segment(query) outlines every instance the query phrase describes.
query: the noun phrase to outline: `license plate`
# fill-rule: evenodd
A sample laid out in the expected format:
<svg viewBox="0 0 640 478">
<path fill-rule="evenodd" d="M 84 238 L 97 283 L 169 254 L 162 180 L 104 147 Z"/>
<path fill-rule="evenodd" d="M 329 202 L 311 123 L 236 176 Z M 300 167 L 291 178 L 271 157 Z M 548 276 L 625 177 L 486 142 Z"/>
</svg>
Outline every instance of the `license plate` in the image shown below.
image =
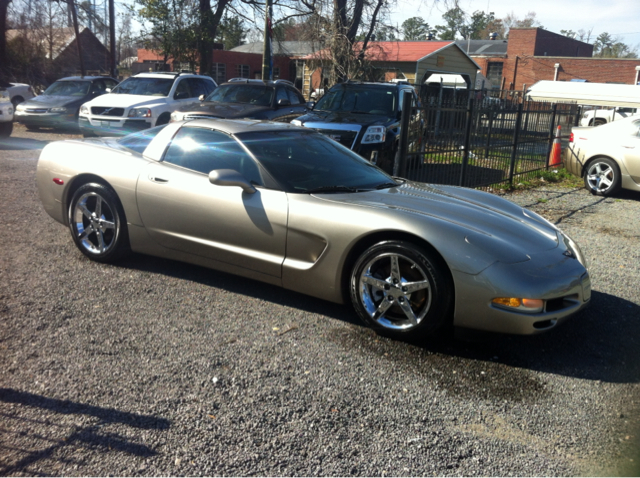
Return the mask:
<svg viewBox="0 0 640 478">
<path fill-rule="evenodd" d="M 100 125 L 104 127 L 110 127 L 115 126 L 112 122 L 106 121 L 99 121 Z"/>
</svg>

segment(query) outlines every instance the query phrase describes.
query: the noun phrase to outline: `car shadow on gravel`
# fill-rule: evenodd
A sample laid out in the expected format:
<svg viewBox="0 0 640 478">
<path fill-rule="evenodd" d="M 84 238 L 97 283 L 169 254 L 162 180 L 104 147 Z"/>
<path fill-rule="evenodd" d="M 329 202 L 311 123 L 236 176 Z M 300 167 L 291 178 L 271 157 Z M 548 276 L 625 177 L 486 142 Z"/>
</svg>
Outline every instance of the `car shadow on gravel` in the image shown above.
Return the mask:
<svg viewBox="0 0 640 478">
<path fill-rule="evenodd" d="M 50 468 L 50 462 L 64 462 L 63 457 L 69 455 L 64 449 L 82 447 L 104 452 L 120 452 L 140 457 L 148 457 L 158 454 L 155 450 L 145 445 L 132 442 L 117 434 L 105 431 L 105 427 L 112 424 L 147 430 L 165 430 L 170 428 L 170 421 L 166 419 L 83 404 L 66 400 L 61 400 L 8 388 L 0 388 L 1 417 L 3 422 L 3 432 L 8 435 L 13 429 L 16 436 L 4 443 L 11 443 L 11 454 L 6 449 L 0 462 L 0 477 L 20 473 L 35 474 L 30 467 L 46 461 L 46 468 Z M 62 418 L 65 415 L 73 415 L 72 424 Z M 9 455 L 16 460 L 12 463 L 8 462 Z M 37 428 L 38 432 L 30 432 L 30 428 Z M 81 425 L 77 422 L 91 422 L 86 425 Z M 47 430 L 46 436 L 41 435 L 43 430 Z"/>
<path fill-rule="evenodd" d="M 517 336 L 458 330 L 456 334 L 445 334 L 421 343 L 405 342 L 378 336 L 363 324 L 349 305 L 336 304 L 264 283 L 179 262 L 134 254 L 125 263 L 121 261 L 117 266 L 166 275 L 257 298 L 265 301 L 322 315 L 351 325 L 346 331 L 332 340 L 341 340 L 346 348 L 363 351 L 372 343 L 376 353 L 384 346 L 389 357 L 408 362 L 422 362 L 424 354 L 438 354 L 482 362 L 499 363 L 512 367 L 605 382 L 628 383 L 640 383 L 640 306 L 612 295 L 594 291 L 590 306 L 549 332 L 531 336 Z"/>
</svg>

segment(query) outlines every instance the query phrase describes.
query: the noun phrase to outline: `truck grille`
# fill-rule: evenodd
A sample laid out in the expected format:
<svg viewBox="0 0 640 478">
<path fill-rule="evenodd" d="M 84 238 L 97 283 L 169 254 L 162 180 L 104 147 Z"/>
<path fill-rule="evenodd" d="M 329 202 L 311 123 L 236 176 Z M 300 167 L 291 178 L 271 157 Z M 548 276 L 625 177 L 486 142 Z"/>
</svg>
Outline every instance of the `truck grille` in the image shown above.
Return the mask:
<svg viewBox="0 0 640 478">
<path fill-rule="evenodd" d="M 91 110 L 92 114 L 97 115 L 113 116 L 120 117 L 124 116 L 124 108 L 120 108 L 98 107 L 92 107 Z"/>
<path fill-rule="evenodd" d="M 358 132 L 357 131 L 341 130 L 320 129 L 316 128 L 316 131 L 333 139 L 349 149 L 353 149 Z"/>
</svg>

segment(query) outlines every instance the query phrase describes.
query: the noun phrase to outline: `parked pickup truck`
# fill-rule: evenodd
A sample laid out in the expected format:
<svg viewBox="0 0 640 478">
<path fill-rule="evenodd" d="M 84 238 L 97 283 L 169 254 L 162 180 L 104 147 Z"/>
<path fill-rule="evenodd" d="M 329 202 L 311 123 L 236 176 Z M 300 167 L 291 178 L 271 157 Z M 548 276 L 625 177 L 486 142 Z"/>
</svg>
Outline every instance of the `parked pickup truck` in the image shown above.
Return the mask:
<svg viewBox="0 0 640 478">
<path fill-rule="evenodd" d="M 14 113 L 13 104 L 12 105 L 10 94 L 7 89 L 0 86 L 0 137 L 7 137 L 11 135 L 13 128 Z"/>
<path fill-rule="evenodd" d="M 581 119 L 580 124 L 582 126 L 598 126 L 631 116 L 640 115 L 640 109 L 636 108 L 622 107 L 617 108 L 607 109 L 594 109 L 586 111 Z"/>
</svg>

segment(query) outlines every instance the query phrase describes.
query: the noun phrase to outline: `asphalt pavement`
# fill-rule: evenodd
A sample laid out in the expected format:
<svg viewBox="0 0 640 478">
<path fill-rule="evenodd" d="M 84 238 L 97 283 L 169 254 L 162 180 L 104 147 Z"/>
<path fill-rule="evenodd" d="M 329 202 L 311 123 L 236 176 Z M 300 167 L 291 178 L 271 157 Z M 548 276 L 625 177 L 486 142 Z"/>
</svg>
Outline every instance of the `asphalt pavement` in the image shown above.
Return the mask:
<svg viewBox="0 0 640 478">
<path fill-rule="evenodd" d="M 592 306 L 548 334 L 529 337 L 469 334 L 417 344 L 389 340 L 364 327 L 350 307 L 333 304 L 261 283 L 186 264 L 138 255 L 112 266 L 91 262 L 76 249 L 66 228 L 50 219 L 39 202 L 34 175 L 39 151 L 47 141 L 79 136 L 48 131 L 30 132 L 18 125 L 11 136 L 0 143 L 0 475 L 135 476 L 179 475 L 510 476 L 636 475 L 640 474 L 640 193 L 623 193 L 615 198 L 596 198 L 583 189 L 566 189 L 551 185 L 507 196 L 557 223 L 580 244 L 589 261 L 593 287 Z"/>
</svg>

